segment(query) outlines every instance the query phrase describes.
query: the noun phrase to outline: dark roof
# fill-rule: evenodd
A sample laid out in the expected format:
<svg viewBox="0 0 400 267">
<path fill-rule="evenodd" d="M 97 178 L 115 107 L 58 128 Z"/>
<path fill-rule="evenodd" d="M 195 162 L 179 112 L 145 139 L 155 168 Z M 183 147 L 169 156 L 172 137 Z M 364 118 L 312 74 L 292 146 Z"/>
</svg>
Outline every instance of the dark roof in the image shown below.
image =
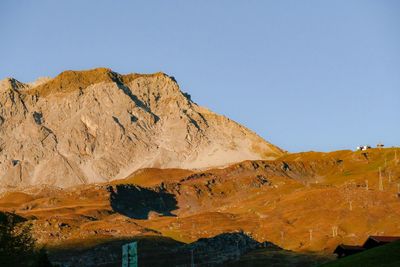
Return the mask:
<svg viewBox="0 0 400 267">
<path fill-rule="evenodd" d="M 343 245 L 342 243 L 341 247 L 345 249 L 358 249 L 362 250 L 364 248 L 362 246 L 358 246 L 348 245 Z"/>
<path fill-rule="evenodd" d="M 358 253 L 364 251 L 365 249 L 364 247 L 358 246 L 346 245 L 342 244 L 337 246 L 333 253 L 338 255 L 339 258 L 344 257 Z"/>
<path fill-rule="evenodd" d="M 366 241 L 366 242 L 371 239 L 372 240 L 373 240 L 380 243 L 386 243 L 393 242 L 399 240 L 400 240 L 400 236 L 369 236 L 367 240 Z"/>
<path fill-rule="evenodd" d="M 363 250 L 365 249 L 361 246 L 357 246 L 349 245 L 339 244 L 341 245 L 338 245 L 336 249 L 335 250 L 335 251 L 339 249 L 348 250 Z"/>
</svg>

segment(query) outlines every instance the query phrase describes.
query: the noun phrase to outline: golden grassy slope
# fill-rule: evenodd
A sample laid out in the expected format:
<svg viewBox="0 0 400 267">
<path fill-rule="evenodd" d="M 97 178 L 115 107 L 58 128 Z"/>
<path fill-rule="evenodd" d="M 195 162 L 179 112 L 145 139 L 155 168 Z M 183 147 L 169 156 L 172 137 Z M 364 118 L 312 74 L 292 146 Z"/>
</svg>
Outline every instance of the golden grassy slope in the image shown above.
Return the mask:
<svg viewBox="0 0 400 267">
<path fill-rule="evenodd" d="M 73 188 L 65 191 L 54 190 L 49 193 L 44 190 L 32 195 L 24 193 L 9 193 L 0 198 L 0 210 L 15 211 L 19 215 L 32 219 L 36 235 L 40 241 L 49 245 L 66 244 L 79 240 L 83 243 L 98 238 L 110 240 L 139 235 L 167 236 L 183 242 L 190 242 L 202 237 L 211 237 L 220 233 L 242 230 L 260 242 L 268 240 L 284 248 L 299 251 L 331 251 L 338 243 L 359 244 L 369 235 L 400 235 L 400 199 L 398 195 L 400 180 L 400 150 L 388 149 L 374 149 L 363 152 L 339 151 L 328 153 L 309 152 L 286 155 L 276 161 L 248 161 L 233 165 L 223 169 L 215 169 L 199 172 L 175 169 L 160 170 L 156 169 L 147 169 L 136 172 L 127 178 L 110 184 L 92 185 Z M 110 204 L 110 194 L 106 187 L 133 184 L 158 190 L 163 189 L 175 196 L 178 208 L 173 211 L 176 217 L 163 216 L 151 211 L 148 220 L 129 218 L 114 211 Z M 379 181 L 379 167 L 381 171 L 382 182 Z"/>
<path fill-rule="evenodd" d="M 133 73 L 125 75 L 121 75 L 112 71 L 111 69 L 105 68 L 96 68 L 91 70 L 75 71 L 69 70 L 61 73 L 54 78 L 44 83 L 30 89 L 23 91 L 23 93 L 35 95 L 36 94 L 43 96 L 47 96 L 51 94 L 58 93 L 68 93 L 85 89 L 89 86 L 97 83 L 106 82 L 115 82 L 128 83 L 140 77 L 166 76 L 164 73 L 159 72 L 152 74 L 139 74 Z"/>
</svg>

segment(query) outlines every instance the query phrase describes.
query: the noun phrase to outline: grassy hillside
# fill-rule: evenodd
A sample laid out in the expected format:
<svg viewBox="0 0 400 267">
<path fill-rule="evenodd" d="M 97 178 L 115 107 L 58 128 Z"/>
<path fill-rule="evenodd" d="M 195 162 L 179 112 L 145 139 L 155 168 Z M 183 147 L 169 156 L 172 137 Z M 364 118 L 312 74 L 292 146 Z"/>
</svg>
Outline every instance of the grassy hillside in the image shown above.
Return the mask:
<svg viewBox="0 0 400 267">
<path fill-rule="evenodd" d="M 400 266 L 400 242 L 399 241 L 372 249 L 350 256 L 328 263 L 321 266 L 322 267 L 355 267 L 359 266 L 366 267 L 395 267 Z"/>
<path fill-rule="evenodd" d="M 332 260 L 332 256 L 320 253 L 296 253 L 296 252 L 278 249 L 265 248 L 261 248 L 250 252 L 242 256 L 238 261 L 232 262 L 227 262 L 221 266 L 228 267 L 289 267 L 287 266 L 296 267 L 313 267 Z"/>
<path fill-rule="evenodd" d="M 337 245 L 342 243 L 351 245 L 360 244 L 370 235 L 400 236 L 400 198 L 398 194 L 400 181 L 400 147 L 362 151 L 338 151 L 327 153 L 312 152 L 289 154 L 277 160 L 269 161 L 245 161 L 222 168 L 203 170 L 161 169 L 143 169 L 135 172 L 124 179 L 102 184 L 91 184 L 62 190 L 51 187 L 32 188 L 22 192 L 8 192 L 0 195 L 0 211 L 14 212 L 32 222 L 34 236 L 40 244 L 50 248 L 73 243 L 72 248 L 87 249 L 87 245 L 98 248 L 100 252 L 84 252 L 89 261 L 101 262 L 97 255 L 104 255 L 104 262 L 112 261 L 113 257 L 105 255 L 120 255 L 120 248 L 113 245 L 103 251 L 104 246 L 97 246 L 100 239 L 109 242 L 132 239 L 142 235 L 171 238 L 182 243 L 191 243 L 201 238 L 211 238 L 223 233 L 244 232 L 259 242 L 268 241 L 286 250 L 284 251 L 259 250 L 241 258 L 237 266 L 317 266 L 334 259 L 320 259 L 310 252 L 332 252 Z M 81 257 L 76 254 L 64 256 L 65 261 L 78 261 Z M 153 201 L 168 193 L 168 205 Z M 371 265 L 362 264 L 362 266 L 386 266 L 371 260 Z M 327 265 L 332 266 L 361 266 L 351 262 L 347 265 Z M 163 213 L 166 206 L 171 214 L 167 216 Z"/>
</svg>

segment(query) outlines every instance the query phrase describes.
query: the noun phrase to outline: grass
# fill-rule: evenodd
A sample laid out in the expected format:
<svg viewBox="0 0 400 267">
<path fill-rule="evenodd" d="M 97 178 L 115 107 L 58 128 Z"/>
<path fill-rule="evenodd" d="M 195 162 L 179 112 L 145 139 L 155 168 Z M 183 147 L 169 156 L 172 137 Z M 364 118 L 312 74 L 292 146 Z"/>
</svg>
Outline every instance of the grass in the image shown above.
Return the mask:
<svg viewBox="0 0 400 267">
<path fill-rule="evenodd" d="M 328 263 L 321 266 L 320 267 L 375 267 L 396 267 L 400 266 L 400 240 L 386 245 L 374 248 L 369 250 Z"/>
<path fill-rule="evenodd" d="M 267 248 L 263 248 L 255 250 L 244 255 L 238 261 L 225 263 L 221 266 L 228 267 L 289 267 L 311 267 L 319 265 L 332 259 L 331 255 L 327 255 L 315 253 L 300 253 L 284 250 L 275 249 Z"/>
</svg>

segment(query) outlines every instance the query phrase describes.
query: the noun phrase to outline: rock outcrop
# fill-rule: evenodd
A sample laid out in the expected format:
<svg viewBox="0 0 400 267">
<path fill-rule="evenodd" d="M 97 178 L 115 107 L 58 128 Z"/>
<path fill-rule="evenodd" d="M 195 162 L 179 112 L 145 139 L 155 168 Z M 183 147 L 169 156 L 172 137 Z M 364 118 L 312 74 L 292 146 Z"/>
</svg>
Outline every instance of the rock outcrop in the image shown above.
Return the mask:
<svg viewBox="0 0 400 267">
<path fill-rule="evenodd" d="M 62 187 L 67 187 L 81 184 L 102 182 L 125 177 L 134 171 L 143 167 L 183 168 L 194 169 L 218 166 L 249 159 L 274 159 L 284 153 L 281 149 L 267 142 L 248 129 L 225 117 L 214 113 L 194 103 L 188 94 L 181 92 L 175 79 L 163 73 L 121 75 L 105 68 L 100 68 L 86 71 L 65 71 L 53 79 L 46 79 L 30 84 L 24 84 L 11 78 L 0 81 L 0 188 L 4 189 L 44 184 Z"/>
</svg>

